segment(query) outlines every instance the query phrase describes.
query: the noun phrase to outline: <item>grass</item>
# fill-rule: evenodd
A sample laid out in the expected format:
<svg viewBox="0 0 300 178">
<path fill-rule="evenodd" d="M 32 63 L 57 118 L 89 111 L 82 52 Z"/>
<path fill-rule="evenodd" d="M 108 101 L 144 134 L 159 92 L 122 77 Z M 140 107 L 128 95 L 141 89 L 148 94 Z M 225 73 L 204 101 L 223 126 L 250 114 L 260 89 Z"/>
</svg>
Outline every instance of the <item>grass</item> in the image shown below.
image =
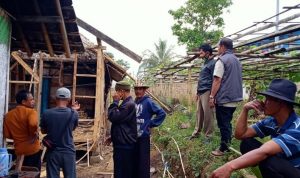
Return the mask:
<svg viewBox="0 0 300 178">
<path fill-rule="evenodd" d="M 153 142 L 160 148 L 169 164 L 169 169 L 173 176 L 180 178 L 184 176 L 177 149 L 172 137 L 175 139 L 179 146 L 181 152 L 184 165 L 188 177 L 198 177 L 208 175 L 210 175 L 212 171 L 229 161 L 239 156 L 233 152 L 226 153 L 225 156 L 219 157 L 215 157 L 211 155 L 211 151 L 212 151 L 219 147 L 220 135 L 219 131 L 215 123 L 215 131 L 212 138 L 208 144 L 207 142 L 202 134 L 197 138 L 190 140 L 188 139 L 191 135 L 194 129 L 194 126 L 196 115 L 195 107 L 192 107 L 190 112 L 184 111 L 179 111 L 175 112 L 167 117 L 163 124 L 158 129 L 154 130 L 153 138 Z M 233 138 L 231 146 L 239 151 L 239 141 Z M 190 127 L 186 129 L 180 129 L 180 125 L 183 123 L 185 124 L 189 123 Z M 236 170 L 231 177 L 242 177 L 242 174 Z M 235 113 L 235 118 L 239 112 L 240 106 Z"/>
</svg>

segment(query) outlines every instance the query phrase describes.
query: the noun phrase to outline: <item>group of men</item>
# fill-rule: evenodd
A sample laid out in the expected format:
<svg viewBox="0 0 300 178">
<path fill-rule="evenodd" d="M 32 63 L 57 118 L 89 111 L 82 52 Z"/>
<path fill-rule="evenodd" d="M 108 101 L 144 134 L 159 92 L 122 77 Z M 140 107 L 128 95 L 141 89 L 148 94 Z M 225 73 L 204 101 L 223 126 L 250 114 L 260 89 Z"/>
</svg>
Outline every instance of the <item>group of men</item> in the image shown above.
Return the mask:
<svg viewBox="0 0 300 178">
<path fill-rule="evenodd" d="M 300 118 L 296 114 L 294 110 L 294 106 L 300 106 L 296 101 L 297 85 L 291 81 L 286 79 L 274 79 L 270 84 L 267 90 L 258 94 L 265 96 L 265 100 L 261 101 L 257 100 L 246 103 L 243 107 L 237 121 L 234 135 L 237 139 L 242 140 L 240 147 L 241 152 L 243 155 L 225 164 L 214 171 L 211 176 L 213 178 L 228 178 L 233 171 L 244 168 L 258 165 L 261 173 L 264 178 L 282 178 L 286 177 L 293 178 L 300 178 Z M 200 72 L 197 90 L 197 116 L 195 129 L 190 139 L 197 138 L 201 130 L 209 143 L 213 132 L 214 118 L 214 109 L 216 113 L 217 124 L 220 131 L 221 138 L 220 147 L 210 153 L 215 156 L 220 156 L 229 151 L 229 147 L 232 135 L 232 127 L 231 123 L 233 115 L 239 101 L 243 101 L 242 80 L 242 67 L 238 59 L 233 52 L 233 44 L 231 39 L 227 38 L 222 38 L 219 43 L 218 48 L 218 59 L 214 61 L 213 51 L 210 45 L 206 44 L 199 47 L 199 57 L 204 59 L 204 63 Z M 262 120 L 250 126 L 247 125 L 248 117 L 250 109 L 259 114 L 263 113 L 267 116 Z M 259 137 L 261 138 L 271 136 L 271 140 L 262 143 L 253 137 Z"/>
<path fill-rule="evenodd" d="M 31 93 L 25 90 L 19 91 L 16 95 L 17 106 L 5 115 L 4 124 L 4 137 L 14 140 L 15 153 L 18 158 L 25 157 L 22 163 L 22 166 L 27 166 L 34 167 L 41 171 L 41 146 L 39 138 L 39 123 L 42 134 L 47 134 L 48 141 L 51 141 L 52 147 L 48 149 L 46 160 L 47 162 L 46 166 L 47 178 L 60 178 L 60 169 L 62 169 L 65 178 L 76 178 L 75 151 L 72 132 L 78 124 L 78 113 L 76 112 L 80 107 L 80 105 L 76 103 L 69 108 L 71 93 L 69 89 L 63 87 L 56 90 L 56 106 L 45 111 L 42 116 L 40 122 L 38 120 L 38 115 L 34 107 L 34 99 Z"/>
<path fill-rule="evenodd" d="M 166 116 L 165 111 L 156 104 L 149 96 L 145 94 L 148 86 L 142 85 L 138 85 L 134 86 L 135 96 L 136 94 L 135 101 L 130 94 L 131 88 L 130 83 L 123 81 L 116 83 L 115 88 L 116 92 L 113 96 L 113 102 L 108 109 L 108 119 L 112 122 L 111 131 L 111 138 L 109 138 L 113 144 L 114 175 L 117 178 L 150 178 L 150 139 L 151 129 L 162 124 Z M 123 101 L 119 103 L 121 99 Z"/>
</svg>

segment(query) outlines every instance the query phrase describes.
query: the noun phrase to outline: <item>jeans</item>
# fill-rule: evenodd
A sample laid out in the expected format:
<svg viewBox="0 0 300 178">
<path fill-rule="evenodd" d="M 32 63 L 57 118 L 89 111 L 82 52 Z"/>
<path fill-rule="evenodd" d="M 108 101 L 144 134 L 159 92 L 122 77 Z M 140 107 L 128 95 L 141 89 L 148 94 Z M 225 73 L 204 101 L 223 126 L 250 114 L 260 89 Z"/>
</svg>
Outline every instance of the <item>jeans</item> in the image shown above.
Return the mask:
<svg viewBox="0 0 300 178">
<path fill-rule="evenodd" d="M 300 169 L 296 168 L 287 160 L 276 155 L 274 156 L 270 156 L 268 157 L 264 160 L 259 163 L 259 168 L 263 177 L 266 178 L 300 178 Z M 249 138 L 244 140 L 243 140 L 240 145 L 240 150 L 242 154 L 244 154 L 255 149 L 259 148 L 262 144 L 262 143 L 253 138 Z"/>
<path fill-rule="evenodd" d="M 232 134 L 232 127 L 231 122 L 233 115 L 234 112 L 236 108 L 234 107 L 230 107 L 218 106 L 217 104 L 216 109 L 216 113 L 217 123 L 220 130 L 221 136 L 221 141 L 219 150 L 223 152 L 229 150 L 228 146 L 231 142 Z"/>
<path fill-rule="evenodd" d="M 60 176 L 60 168 L 62 168 L 64 178 L 76 178 L 76 167 L 75 163 L 76 159 L 76 155 L 73 153 L 63 153 L 53 150 L 55 151 L 49 151 L 47 157 L 46 172 L 47 170 L 47 178 L 59 178 Z"/>
</svg>

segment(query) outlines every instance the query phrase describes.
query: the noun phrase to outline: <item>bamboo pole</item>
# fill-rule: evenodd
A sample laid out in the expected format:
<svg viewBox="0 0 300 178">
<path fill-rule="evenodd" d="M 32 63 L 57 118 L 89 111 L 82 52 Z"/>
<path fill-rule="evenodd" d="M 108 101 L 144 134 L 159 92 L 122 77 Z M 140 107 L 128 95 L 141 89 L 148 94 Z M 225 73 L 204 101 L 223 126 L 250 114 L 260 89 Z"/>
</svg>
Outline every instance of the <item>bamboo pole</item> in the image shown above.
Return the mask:
<svg viewBox="0 0 300 178">
<path fill-rule="evenodd" d="M 274 22 L 270 24 L 265 25 L 261 27 L 257 28 L 253 30 L 251 30 L 245 33 L 237 35 L 235 38 L 232 38 L 233 41 L 245 36 L 251 34 L 267 29 L 283 23 L 285 23 L 292 20 L 297 18 L 300 17 L 300 13 L 295 14 L 293 15 L 278 21 L 279 22 Z"/>
<path fill-rule="evenodd" d="M 44 66 L 43 62 L 42 55 L 40 56 L 39 65 L 39 76 L 40 80 L 38 84 L 37 83 L 38 87 L 38 93 L 36 94 L 38 94 L 37 98 L 38 97 L 37 99 L 38 103 L 37 101 L 37 106 L 38 118 L 40 118 L 41 110 L 41 106 L 42 92 L 43 72 L 43 66 Z"/>
<path fill-rule="evenodd" d="M 281 40 L 274 42 L 263 45 L 260 46 L 249 50 L 243 51 L 242 54 L 246 54 L 250 53 L 263 49 L 276 46 L 282 44 L 288 43 L 294 41 L 296 41 L 300 39 L 300 35 L 298 35 L 293 37 L 292 37 Z"/>
<path fill-rule="evenodd" d="M 191 111 L 192 103 L 192 93 L 191 88 L 192 90 L 191 79 L 191 68 L 189 68 L 188 71 L 188 86 L 187 84 L 188 90 L 188 95 L 189 107 L 189 111 Z"/>
</svg>

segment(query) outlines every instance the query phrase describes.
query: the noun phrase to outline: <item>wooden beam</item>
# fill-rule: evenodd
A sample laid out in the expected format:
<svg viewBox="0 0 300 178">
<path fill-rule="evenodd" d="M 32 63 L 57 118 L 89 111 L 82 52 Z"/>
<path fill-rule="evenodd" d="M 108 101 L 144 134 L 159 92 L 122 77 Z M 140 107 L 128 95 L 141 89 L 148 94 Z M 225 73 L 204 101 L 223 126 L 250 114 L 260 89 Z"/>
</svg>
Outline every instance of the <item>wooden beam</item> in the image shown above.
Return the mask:
<svg viewBox="0 0 300 178">
<path fill-rule="evenodd" d="M 105 76 L 105 70 L 104 57 L 103 52 L 101 48 L 100 47 L 97 51 L 97 65 L 96 76 L 97 74 L 96 81 L 96 93 L 95 108 L 94 123 L 93 138 L 93 142 L 98 142 L 99 137 L 105 134 L 106 133 L 105 129 L 106 129 L 104 124 L 105 122 L 106 116 L 104 115 L 105 111 L 104 104 L 104 96 Z M 101 47 L 101 43 L 100 41 L 100 45 Z M 92 148 L 95 149 L 96 147 Z M 102 137 L 103 139 L 105 138 L 103 137 Z M 102 141 L 104 140 L 99 140 Z"/>
<path fill-rule="evenodd" d="M 43 72 L 44 63 L 42 62 L 44 62 L 42 58 L 42 56 L 40 53 L 39 68 L 39 74 L 40 80 L 38 84 L 38 92 L 37 101 L 36 105 L 37 105 L 38 118 L 40 118 L 41 111 L 41 107 L 42 93 Z"/>
<path fill-rule="evenodd" d="M 62 11 L 61 7 L 60 0 L 55 0 L 56 9 L 58 14 L 61 19 L 60 28 L 60 33 L 61 31 L 64 46 L 65 54 L 66 52 L 66 57 L 70 58 L 71 54 L 68 38 L 66 29 L 65 25 Z"/>
<path fill-rule="evenodd" d="M 33 55 L 32 54 L 32 52 L 29 46 L 29 44 L 26 38 L 20 25 L 21 24 L 16 23 L 16 27 L 19 34 L 24 48 L 28 55 L 29 56 Z"/>
<path fill-rule="evenodd" d="M 77 74 L 78 58 L 77 53 L 75 53 L 74 61 L 73 74 L 73 80 L 72 95 L 72 103 L 74 104 L 76 101 L 76 97 L 75 99 L 76 95 L 76 86 L 77 80 L 76 76 Z"/>
<path fill-rule="evenodd" d="M 60 17 L 58 16 L 41 16 L 39 13 L 38 15 L 40 16 L 25 16 L 18 18 L 17 17 L 17 21 L 24 23 L 29 23 L 27 22 L 34 23 L 61 23 L 62 21 Z"/>
<path fill-rule="evenodd" d="M 60 64 L 59 75 L 58 80 L 59 80 L 58 84 L 59 82 L 59 87 L 63 87 L 64 85 L 64 64 L 62 61 Z"/>
<path fill-rule="evenodd" d="M 95 99 L 97 97 L 93 96 L 88 96 L 80 95 L 76 95 L 75 98 L 79 98 L 88 99 Z"/>
<path fill-rule="evenodd" d="M 44 22 L 42 22 L 41 25 L 42 30 L 45 42 L 46 42 L 47 48 L 50 55 L 50 56 L 54 56 L 54 52 L 53 47 L 52 47 L 50 38 L 48 34 L 47 28 Z M 37 0 L 34 0 L 33 2 L 35 10 L 38 15 L 41 15 L 41 13 Z M 48 20 L 52 18 L 50 17 L 46 17 Z M 37 17 L 33 19 L 38 19 Z M 58 18 L 60 17 L 55 17 Z"/>
<path fill-rule="evenodd" d="M 130 50 L 121 44 L 111 38 L 98 30 L 90 25 L 79 18 L 77 16 L 77 24 L 81 27 L 102 40 L 113 47 L 118 50 L 124 54 L 128 56 L 139 63 L 141 62 L 142 58 L 143 57 L 141 57 Z"/>
<path fill-rule="evenodd" d="M 27 65 L 25 61 L 23 61 L 23 60 L 18 54 L 17 52 L 12 52 L 11 55 L 19 64 L 21 64 L 24 69 L 33 76 L 36 81 L 39 82 L 40 80 L 39 76 L 35 73 L 34 72 L 28 65 L 28 63 Z"/>
<path fill-rule="evenodd" d="M 9 83 L 20 84 L 33 84 L 31 83 L 35 84 L 38 84 L 38 82 L 34 81 L 22 81 L 14 80 L 10 80 Z"/>
</svg>

